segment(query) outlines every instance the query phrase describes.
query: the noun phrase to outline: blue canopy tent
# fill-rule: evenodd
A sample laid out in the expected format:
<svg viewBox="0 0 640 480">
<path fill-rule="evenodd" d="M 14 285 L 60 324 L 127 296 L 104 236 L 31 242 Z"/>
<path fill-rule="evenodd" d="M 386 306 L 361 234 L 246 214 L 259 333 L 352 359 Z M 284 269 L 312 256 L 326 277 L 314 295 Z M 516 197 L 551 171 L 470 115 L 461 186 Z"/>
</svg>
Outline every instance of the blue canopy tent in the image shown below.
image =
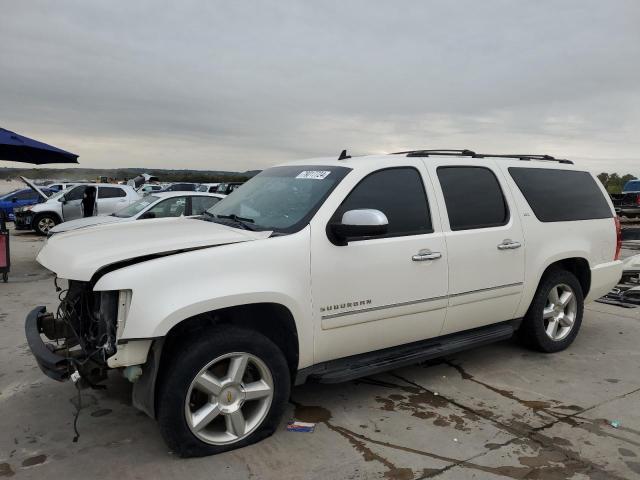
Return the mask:
<svg viewBox="0 0 640 480">
<path fill-rule="evenodd" d="M 0 160 L 4 160 L 41 165 L 43 164 L 62 163 L 78 163 L 78 155 L 63 150 L 58 148 L 29 138 L 8 130 L 0 128 Z"/>
<path fill-rule="evenodd" d="M 50 145 L 28 138 L 6 129 L 0 128 L 0 160 L 5 160 L 17 162 L 35 164 L 39 165 L 57 163 L 78 163 L 78 155 L 71 153 Z M 6 284 L 10 267 L 9 242 L 9 232 L 6 227 L 4 215 L 4 210 L 0 219 L 0 276 Z"/>
</svg>

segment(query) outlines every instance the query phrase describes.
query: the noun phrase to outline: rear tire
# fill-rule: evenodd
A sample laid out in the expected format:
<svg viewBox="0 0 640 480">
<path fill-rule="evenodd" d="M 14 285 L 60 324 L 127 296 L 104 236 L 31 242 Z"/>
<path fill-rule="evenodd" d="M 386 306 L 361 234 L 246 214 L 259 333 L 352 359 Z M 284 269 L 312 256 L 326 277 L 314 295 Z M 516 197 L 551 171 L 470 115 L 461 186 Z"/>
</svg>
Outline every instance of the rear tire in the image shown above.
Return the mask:
<svg viewBox="0 0 640 480">
<path fill-rule="evenodd" d="M 554 268 L 544 275 L 518 332 L 520 340 L 531 348 L 542 352 L 549 353 L 561 351 L 567 348 L 573 342 L 579 331 L 582 321 L 584 306 L 584 298 L 581 285 L 575 275 L 565 270 Z"/>
<path fill-rule="evenodd" d="M 211 455 L 250 445 L 273 434 L 278 426 L 290 395 L 291 377 L 284 355 L 273 342 L 258 332 L 226 325 L 202 331 L 198 334 L 181 339 L 179 346 L 168 353 L 170 357 L 162 363 L 164 370 L 161 375 L 156 397 L 157 417 L 162 435 L 168 446 L 181 457 L 191 457 Z"/>
<path fill-rule="evenodd" d="M 33 228 L 37 234 L 44 236 L 48 235 L 49 230 L 56 226 L 59 222 L 59 219 L 53 214 L 44 213 L 35 216 L 33 220 Z"/>
</svg>

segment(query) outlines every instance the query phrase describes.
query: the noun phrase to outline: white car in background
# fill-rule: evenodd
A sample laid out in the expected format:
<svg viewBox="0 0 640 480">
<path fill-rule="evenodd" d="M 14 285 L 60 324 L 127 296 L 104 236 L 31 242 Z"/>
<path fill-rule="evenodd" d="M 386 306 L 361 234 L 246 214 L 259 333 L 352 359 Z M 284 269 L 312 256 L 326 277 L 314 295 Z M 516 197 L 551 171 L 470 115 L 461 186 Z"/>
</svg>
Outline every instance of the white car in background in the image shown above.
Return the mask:
<svg viewBox="0 0 640 480">
<path fill-rule="evenodd" d="M 162 190 L 165 188 L 163 185 L 155 184 L 146 184 L 136 190 L 140 195 L 148 195 Z"/>
<path fill-rule="evenodd" d="M 199 193 L 200 192 L 206 192 L 213 193 L 217 192 L 218 187 L 221 183 L 202 183 L 198 188 Z"/>
<path fill-rule="evenodd" d="M 96 216 L 78 219 L 62 223 L 49 230 L 48 236 L 60 233 L 87 227 L 146 219 L 177 217 L 184 217 L 201 215 L 224 197 L 226 195 L 195 192 L 163 192 L 145 196 L 128 206 L 108 216 Z"/>
<path fill-rule="evenodd" d="M 40 235 L 47 235 L 52 228 L 63 222 L 78 219 L 83 217 L 82 199 L 87 188 L 94 189 L 96 193 L 94 211 L 94 215 L 109 215 L 123 208 L 140 199 L 140 195 L 130 186 L 104 183 L 83 183 L 53 195 L 43 202 L 31 206 L 14 209 L 16 229 L 32 229 Z M 45 197 L 40 188 L 27 178 L 20 177 L 28 186 Z"/>
<path fill-rule="evenodd" d="M 58 192 L 66 190 L 75 186 L 79 184 L 77 182 L 73 183 L 64 182 L 60 183 L 61 182 L 57 182 L 55 183 L 51 183 L 46 185 L 42 185 L 42 187 L 47 188 L 57 193 Z"/>
</svg>

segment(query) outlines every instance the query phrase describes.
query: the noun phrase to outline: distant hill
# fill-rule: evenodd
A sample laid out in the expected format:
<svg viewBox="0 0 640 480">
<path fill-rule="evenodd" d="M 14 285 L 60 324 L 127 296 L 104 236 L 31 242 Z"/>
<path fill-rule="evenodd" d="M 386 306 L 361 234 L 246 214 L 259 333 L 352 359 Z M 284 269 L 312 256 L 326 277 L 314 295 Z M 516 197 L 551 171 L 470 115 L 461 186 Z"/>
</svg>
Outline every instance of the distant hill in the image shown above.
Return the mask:
<svg viewBox="0 0 640 480">
<path fill-rule="evenodd" d="M 212 183 L 223 181 L 245 181 L 259 173 L 259 170 L 254 170 L 242 172 L 177 169 L 118 168 L 114 169 L 68 168 L 59 169 L 37 168 L 10 168 L 0 168 L 0 180 L 16 179 L 20 176 L 38 180 L 75 181 L 94 181 L 100 177 L 108 177 L 119 181 L 131 179 L 142 173 L 146 173 L 156 176 L 163 182 L 179 182 Z"/>
</svg>

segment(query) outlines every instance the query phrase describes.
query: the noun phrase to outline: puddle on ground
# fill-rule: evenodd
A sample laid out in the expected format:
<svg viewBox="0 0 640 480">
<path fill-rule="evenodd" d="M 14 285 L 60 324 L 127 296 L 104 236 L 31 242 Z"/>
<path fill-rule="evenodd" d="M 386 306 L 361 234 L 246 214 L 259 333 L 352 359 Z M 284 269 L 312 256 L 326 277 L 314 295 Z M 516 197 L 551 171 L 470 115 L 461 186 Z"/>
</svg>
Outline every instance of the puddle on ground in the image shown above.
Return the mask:
<svg viewBox="0 0 640 480">
<path fill-rule="evenodd" d="M 317 423 L 324 423 L 328 422 L 331 418 L 331 412 L 323 407 L 317 406 L 306 406 L 296 403 L 295 404 L 295 411 L 294 415 L 296 420 L 304 422 Z"/>
<path fill-rule="evenodd" d="M 417 473 L 418 478 L 431 478 L 436 477 L 453 466 L 457 466 L 495 475 L 499 475 L 514 479 L 531 478 L 542 478 L 550 480 L 563 480 L 577 474 L 582 474 L 591 478 L 619 478 L 591 463 L 570 457 L 556 446 L 568 442 L 560 437 L 550 438 L 537 434 L 538 439 L 516 438 L 504 444 L 490 444 L 484 445 L 491 450 L 496 450 L 511 444 L 524 447 L 536 453 L 532 455 L 521 455 L 517 459 L 521 466 L 507 466 L 491 467 L 426 451 L 371 438 L 331 422 L 332 414 L 328 409 L 318 406 L 306 406 L 292 401 L 295 406 L 295 420 L 319 423 L 323 423 L 332 431 L 345 438 L 349 443 L 363 458 L 365 462 L 376 461 L 386 469 L 383 473 L 384 478 L 392 480 L 407 480 L 415 478 L 414 472 L 411 468 L 398 466 L 384 456 L 372 450 L 369 444 L 430 458 L 448 464 L 443 468 L 426 468 Z M 358 383 L 371 383 L 410 391 L 410 395 L 393 393 L 394 398 L 388 398 L 392 402 L 405 402 L 410 405 L 409 396 L 418 394 L 419 387 L 400 386 L 372 379 L 361 379 Z M 444 398 L 431 399 L 436 395 L 431 394 L 427 402 L 430 406 L 447 404 L 448 400 Z M 541 445 L 543 439 L 549 443 Z"/>
<path fill-rule="evenodd" d="M 38 465 L 44 463 L 47 459 L 47 455 L 41 454 L 39 455 L 33 456 L 25 459 L 22 463 L 23 468 L 24 467 L 28 467 Z"/>
<path fill-rule="evenodd" d="M 619 448 L 618 451 L 622 456 L 629 457 L 636 457 L 637 455 L 634 451 L 624 448 Z"/>
<path fill-rule="evenodd" d="M 505 389 L 501 389 L 476 379 L 459 365 L 449 362 L 445 362 L 459 373 L 463 379 L 472 381 L 504 397 L 514 401 L 536 412 L 542 410 L 546 410 L 550 408 L 565 408 L 574 411 L 578 411 L 582 410 L 581 407 L 572 405 L 564 407 L 560 406 L 560 402 L 555 401 L 529 400 L 520 399 L 511 391 Z"/>
</svg>

